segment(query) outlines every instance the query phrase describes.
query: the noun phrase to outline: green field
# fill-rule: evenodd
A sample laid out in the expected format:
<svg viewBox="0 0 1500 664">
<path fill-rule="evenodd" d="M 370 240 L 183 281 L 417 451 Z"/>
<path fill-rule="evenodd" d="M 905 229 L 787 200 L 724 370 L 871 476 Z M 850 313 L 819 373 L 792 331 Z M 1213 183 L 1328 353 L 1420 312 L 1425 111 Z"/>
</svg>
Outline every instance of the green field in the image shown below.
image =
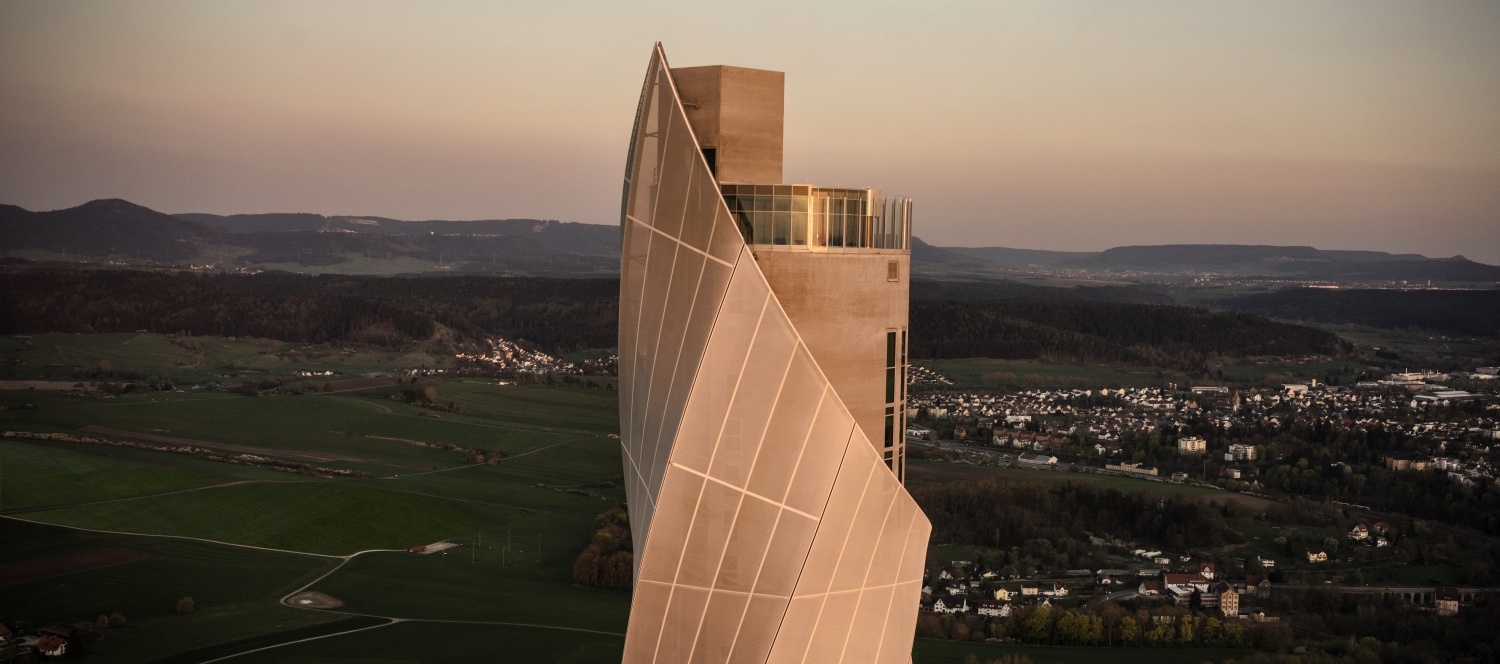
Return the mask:
<svg viewBox="0 0 1500 664">
<path fill-rule="evenodd" d="M 168 455 L 154 454 L 157 459 L 139 461 L 68 449 L 67 444 L 0 438 L 0 511 L 36 508 L 124 498 L 195 488 L 242 479 L 229 470 L 251 470 L 250 475 L 268 477 L 273 473 L 226 465 L 222 474 L 205 462 L 192 469 L 165 462 Z"/>
<path fill-rule="evenodd" d="M 557 577 L 567 577 L 578 548 L 577 544 L 542 535 L 542 558 L 537 560 L 537 526 L 511 531 L 511 550 L 505 553 L 506 531 L 485 531 L 477 561 L 471 561 L 473 537 L 465 538 L 465 545 L 448 551 L 448 555 L 372 554 L 358 557 L 312 589 L 341 599 L 349 611 L 375 615 L 434 620 L 468 620 L 559 625 L 623 633 L 629 611 L 630 593 L 573 586 L 559 586 Z"/>
<path fill-rule="evenodd" d="M 217 443 L 258 448 L 275 457 L 277 450 L 333 456 L 338 460 L 317 463 L 332 468 L 358 468 L 382 476 L 458 466 L 465 461 L 461 453 L 421 446 L 422 442 L 461 445 L 516 455 L 584 435 L 601 436 L 615 429 L 612 392 L 539 386 L 500 386 L 447 381 L 437 386 L 439 400 L 461 402 L 466 412 L 424 416 L 428 411 L 385 397 L 396 388 L 377 388 L 355 392 L 253 398 L 223 393 L 150 393 L 111 399 L 89 399 L 42 392 L 0 393 L 1 400 L 34 404 L 35 408 L 0 412 L 0 428 L 40 431 L 68 431 L 94 424 L 121 430 L 195 440 L 207 448 Z"/>
<path fill-rule="evenodd" d="M 991 479 L 1024 483 L 1055 485 L 1069 483 L 1084 483 L 1100 485 L 1126 492 L 1151 492 L 1166 495 L 1192 495 L 1220 501 L 1232 500 L 1243 503 L 1260 505 L 1269 504 L 1268 500 L 1207 487 L 1105 474 L 984 466 L 975 466 L 927 460 L 912 460 L 908 466 L 908 482 L 913 484 Z"/>
<path fill-rule="evenodd" d="M 1321 382 L 1325 380 L 1325 374 L 1332 372 L 1336 374 L 1343 370 L 1349 371 L 1350 375 L 1338 377 L 1346 384 L 1352 384 L 1355 375 L 1367 369 L 1367 365 L 1352 359 L 1327 358 L 1303 362 L 1268 361 L 1256 361 L 1210 366 L 1211 369 L 1222 370 L 1225 380 L 1256 383 L 1268 381 L 1279 383 L 1283 381 L 1306 381 L 1315 379 Z"/>
<path fill-rule="evenodd" d="M 368 549 L 401 549 L 434 542 L 504 523 L 519 513 L 515 510 L 484 504 L 332 482 L 301 482 L 244 484 L 162 496 L 29 513 L 27 519 L 82 528 L 171 535 L 329 555 L 345 555 Z"/>
</svg>

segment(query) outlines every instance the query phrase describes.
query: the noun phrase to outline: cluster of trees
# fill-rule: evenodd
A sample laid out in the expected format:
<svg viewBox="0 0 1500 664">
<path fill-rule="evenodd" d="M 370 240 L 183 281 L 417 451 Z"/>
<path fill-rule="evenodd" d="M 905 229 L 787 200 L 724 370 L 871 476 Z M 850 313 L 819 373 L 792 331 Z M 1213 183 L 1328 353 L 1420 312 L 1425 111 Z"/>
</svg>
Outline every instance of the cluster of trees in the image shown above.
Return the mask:
<svg viewBox="0 0 1500 664">
<path fill-rule="evenodd" d="M 573 580 L 580 585 L 618 590 L 630 590 L 632 581 L 633 557 L 633 546 L 627 511 L 624 507 L 615 507 L 596 517 L 596 528 L 576 560 L 572 572 Z"/>
<path fill-rule="evenodd" d="M 1500 621 L 1500 602 L 1482 597 L 1462 608 L 1457 616 L 1441 617 L 1430 611 L 1407 606 L 1396 598 L 1349 594 L 1321 588 L 1279 588 L 1269 597 L 1266 610 L 1283 615 L 1283 623 L 1302 639 L 1282 644 L 1280 650 L 1293 649 L 1308 656 L 1303 663 L 1360 664 L 1379 662 L 1413 664 L 1439 661 L 1492 662 L 1500 648 L 1500 634 L 1493 629 Z M 1246 664 L 1289 661 L 1283 658 L 1269 657 L 1242 659 Z"/>
<path fill-rule="evenodd" d="M 1247 631 L 1240 622 L 1175 610 L 1153 616 L 1143 608 L 1131 612 L 1112 602 L 1107 602 L 1094 609 L 1063 609 L 1047 605 L 1016 608 L 1009 617 L 978 618 L 952 615 L 922 614 L 918 620 L 916 636 L 960 640 L 998 639 L 1029 644 L 1114 647 L 1129 646 L 1160 647 L 1240 647 L 1260 635 L 1247 635 Z"/>
<path fill-rule="evenodd" d="M 1176 547 L 1215 546 L 1244 541 L 1225 521 L 1239 508 L 1231 503 L 1205 502 L 1200 499 L 1143 492 L 1126 493 L 1110 488 L 1071 482 L 1044 488 L 1031 484 L 990 479 L 978 482 L 915 485 L 910 491 L 933 524 L 933 542 L 958 543 L 1008 549 L 1015 543 L 1038 539 L 1062 543 L 1086 533 L 1157 542 Z M 1070 567 L 1072 559 L 1058 560 L 1054 567 Z"/>
<path fill-rule="evenodd" d="M 1112 363 L 1167 367 L 1206 375 L 1206 360 L 1216 357 L 1273 356 L 1332 354 L 1348 351 L 1347 344 L 1331 333 L 1245 314 L 1227 314 L 1186 307 L 1131 303 L 1033 300 L 964 301 L 912 299 L 911 306 L 911 354 L 913 358 L 930 359 L 981 357 L 1093 363 Z"/>
</svg>

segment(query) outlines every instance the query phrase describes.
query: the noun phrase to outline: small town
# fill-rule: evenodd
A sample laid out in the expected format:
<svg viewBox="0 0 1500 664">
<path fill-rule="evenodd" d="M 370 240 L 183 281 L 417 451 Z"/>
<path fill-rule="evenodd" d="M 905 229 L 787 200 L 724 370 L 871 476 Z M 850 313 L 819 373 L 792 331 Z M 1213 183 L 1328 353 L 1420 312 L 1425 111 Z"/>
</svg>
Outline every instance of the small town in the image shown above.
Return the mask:
<svg viewBox="0 0 1500 664">
<path fill-rule="evenodd" d="M 1211 482 L 1235 490 L 1260 490 L 1264 485 L 1259 473 L 1265 466 L 1289 457 L 1293 450 L 1276 445 L 1275 434 L 1303 428 L 1333 435 L 1390 443 L 1377 450 L 1386 468 L 1397 471 L 1442 470 L 1452 481 L 1469 486 L 1496 480 L 1495 453 L 1500 440 L 1500 402 L 1496 396 L 1498 367 L 1481 367 L 1472 372 L 1408 372 L 1342 387 L 1313 382 L 1235 391 L 1225 387 L 1080 389 L 1033 389 L 1009 393 L 972 391 L 913 394 L 907 401 L 908 438 L 1017 452 L 1015 464 L 1049 466 L 1062 462 L 1133 475 Z M 1366 461 L 1359 455 L 1320 454 L 1331 467 Z M 918 384 L 941 384 L 931 375 L 922 375 Z M 1463 383 L 1468 389 L 1451 389 L 1446 383 Z"/>
</svg>

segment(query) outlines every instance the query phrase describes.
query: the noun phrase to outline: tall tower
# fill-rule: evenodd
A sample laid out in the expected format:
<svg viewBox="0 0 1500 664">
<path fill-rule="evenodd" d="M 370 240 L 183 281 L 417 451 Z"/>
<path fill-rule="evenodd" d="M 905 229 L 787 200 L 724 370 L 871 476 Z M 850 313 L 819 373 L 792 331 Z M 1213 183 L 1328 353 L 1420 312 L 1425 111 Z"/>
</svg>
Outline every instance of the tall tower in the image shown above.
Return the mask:
<svg viewBox="0 0 1500 664">
<path fill-rule="evenodd" d="M 671 69 L 700 149 L 751 252 L 800 335 L 865 434 L 897 477 L 904 479 L 906 388 L 911 216 L 912 200 L 873 189 L 833 188 L 783 182 L 784 73 L 717 65 Z"/>
<path fill-rule="evenodd" d="M 619 349 L 621 440 L 636 564 L 624 663 L 816 662 L 909 663 L 930 524 L 898 479 L 900 448 L 886 443 L 886 426 L 899 435 L 899 420 L 885 419 L 888 404 L 899 417 L 904 369 L 905 275 L 910 203 L 874 192 L 780 184 L 782 74 L 725 67 L 670 70 L 658 44 L 647 70 L 627 163 L 623 200 Z M 878 302 L 878 293 L 900 284 L 899 300 Z"/>
</svg>

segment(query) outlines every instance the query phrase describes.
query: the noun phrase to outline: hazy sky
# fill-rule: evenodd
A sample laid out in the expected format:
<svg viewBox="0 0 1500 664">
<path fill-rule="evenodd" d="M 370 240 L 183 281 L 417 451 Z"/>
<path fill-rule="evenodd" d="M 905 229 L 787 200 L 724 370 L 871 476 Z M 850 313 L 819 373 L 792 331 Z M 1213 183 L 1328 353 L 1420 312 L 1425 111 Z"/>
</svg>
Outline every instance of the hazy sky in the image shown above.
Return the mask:
<svg viewBox="0 0 1500 664">
<path fill-rule="evenodd" d="M 936 244 L 1090 250 L 1125 244 L 1233 242 L 1415 252 L 1500 263 L 1500 1 L 1151 1 L 847 3 L 769 2 L 113 2 L 105 0 L 0 1 L 0 201 L 38 210 L 70 207 L 94 198 L 121 197 L 168 213 L 303 211 L 426 219 L 533 217 L 616 224 L 626 144 L 651 44 L 660 40 L 673 65 L 730 64 L 787 71 L 786 176 L 790 182 L 876 187 L 917 197 L 916 235 Z"/>
</svg>

